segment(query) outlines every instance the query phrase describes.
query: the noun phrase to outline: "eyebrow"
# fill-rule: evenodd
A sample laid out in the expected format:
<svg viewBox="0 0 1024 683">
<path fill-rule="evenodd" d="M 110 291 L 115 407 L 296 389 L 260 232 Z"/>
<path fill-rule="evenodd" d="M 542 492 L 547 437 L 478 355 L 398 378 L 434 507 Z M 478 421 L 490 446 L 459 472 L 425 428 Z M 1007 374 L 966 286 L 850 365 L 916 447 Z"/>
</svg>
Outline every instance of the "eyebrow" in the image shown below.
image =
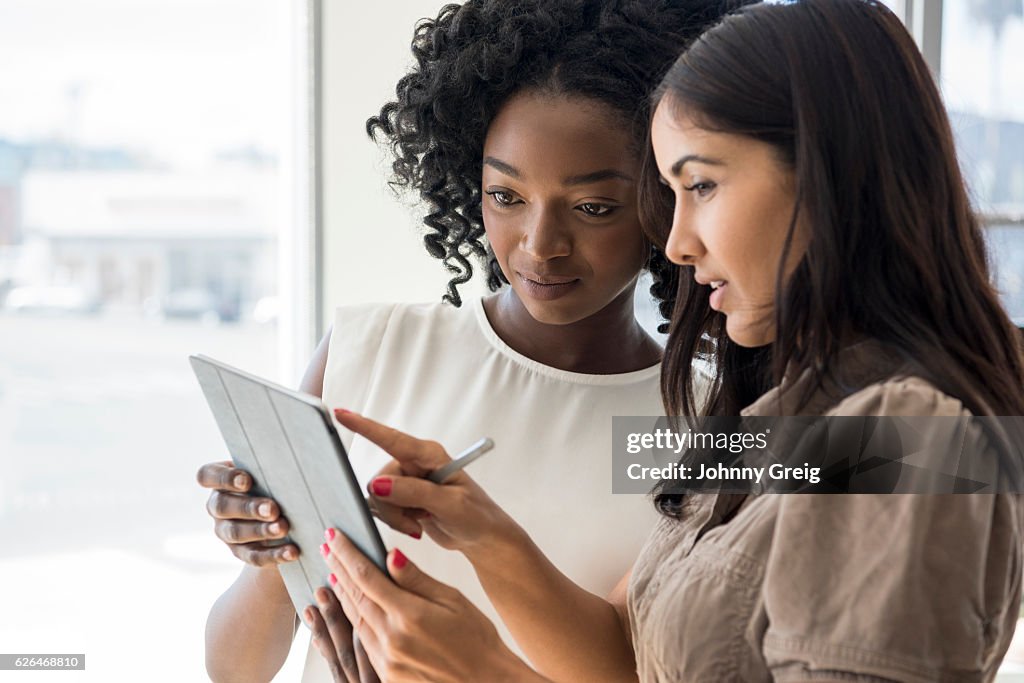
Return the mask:
<svg viewBox="0 0 1024 683">
<path fill-rule="evenodd" d="M 583 185 L 616 179 L 623 180 L 629 182 L 635 182 L 634 178 L 627 174 L 614 169 L 603 169 L 594 172 L 572 176 L 563 180 L 563 185 L 570 186 Z"/>
<path fill-rule="evenodd" d="M 603 169 L 596 171 L 567 177 L 561 182 L 566 186 L 584 185 L 614 179 L 618 179 L 630 182 L 636 182 L 632 176 L 614 169 Z M 496 158 L 488 156 L 484 158 L 483 163 L 495 169 L 504 174 L 516 179 L 522 179 L 522 174 L 518 169 L 507 163 Z"/>
<path fill-rule="evenodd" d="M 677 160 L 672 166 L 670 170 L 672 176 L 677 177 L 679 176 L 683 166 L 688 162 L 692 161 L 712 165 L 724 165 L 723 161 L 694 154 L 688 154 Z"/>
<path fill-rule="evenodd" d="M 521 174 L 519 170 L 507 163 L 493 157 L 488 156 L 483 159 L 484 165 L 490 166 L 502 173 L 516 179 L 521 179 Z"/>
</svg>

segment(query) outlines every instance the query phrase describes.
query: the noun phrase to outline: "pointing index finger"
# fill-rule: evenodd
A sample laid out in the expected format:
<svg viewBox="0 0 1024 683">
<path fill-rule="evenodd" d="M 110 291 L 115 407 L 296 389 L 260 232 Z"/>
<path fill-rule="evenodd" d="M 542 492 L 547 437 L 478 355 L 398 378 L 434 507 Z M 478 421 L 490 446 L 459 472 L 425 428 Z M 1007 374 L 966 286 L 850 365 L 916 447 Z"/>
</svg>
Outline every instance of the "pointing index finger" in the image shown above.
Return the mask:
<svg viewBox="0 0 1024 683">
<path fill-rule="evenodd" d="M 336 418 L 342 425 L 378 446 L 402 464 L 403 468 L 410 467 L 415 469 L 406 473 L 416 476 L 422 476 L 450 460 L 439 445 L 434 442 L 419 439 L 353 412 L 337 408 L 334 412 Z"/>
</svg>

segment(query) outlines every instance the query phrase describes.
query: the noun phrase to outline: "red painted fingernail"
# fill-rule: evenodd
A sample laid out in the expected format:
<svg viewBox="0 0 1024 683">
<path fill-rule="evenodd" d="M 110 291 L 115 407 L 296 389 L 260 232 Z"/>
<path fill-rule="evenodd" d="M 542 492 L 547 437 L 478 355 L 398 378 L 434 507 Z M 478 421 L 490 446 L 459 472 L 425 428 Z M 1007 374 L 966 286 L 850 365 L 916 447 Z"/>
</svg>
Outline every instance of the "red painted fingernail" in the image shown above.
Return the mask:
<svg viewBox="0 0 1024 683">
<path fill-rule="evenodd" d="M 401 569 L 405 567 L 408 562 L 408 559 L 399 549 L 394 549 L 393 564 L 396 569 Z"/>
<path fill-rule="evenodd" d="M 325 543 L 321 545 L 320 549 L 323 556 L 326 557 L 330 554 L 330 550 L 329 546 Z"/>
<path fill-rule="evenodd" d="M 385 497 L 389 496 L 392 490 L 392 480 L 387 477 L 378 477 L 373 480 L 371 484 L 371 489 L 373 494 L 380 497 Z"/>
<path fill-rule="evenodd" d="M 335 537 L 336 533 L 333 528 L 328 528 L 330 529 L 325 530 L 325 538 L 329 541 L 333 541 Z"/>
<path fill-rule="evenodd" d="M 337 584 L 338 580 L 335 574 L 331 573 L 329 576 L 329 581 L 332 586 L 334 586 Z"/>
<path fill-rule="evenodd" d="M 422 531 L 415 531 L 417 532 L 407 534 L 417 540 L 421 539 L 422 535 Z"/>
</svg>

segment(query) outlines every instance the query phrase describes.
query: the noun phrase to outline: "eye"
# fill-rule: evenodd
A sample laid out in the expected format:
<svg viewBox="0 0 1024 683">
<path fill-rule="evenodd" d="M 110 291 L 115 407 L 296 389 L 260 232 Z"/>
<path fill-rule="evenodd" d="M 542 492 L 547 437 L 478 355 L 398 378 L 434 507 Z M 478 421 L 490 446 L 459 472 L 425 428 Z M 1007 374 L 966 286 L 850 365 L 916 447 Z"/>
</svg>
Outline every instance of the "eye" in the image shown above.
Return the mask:
<svg viewBox="0 0 1024 683">
<path fill-rule="evenodd" d="M 593 217 L 604 217 L 614 212 L 617 207 L 607 205 L 593 202 L 587 202 L 575 207 L 585 215 Z"/>
<path fill-rule="evenodd" d="M 511 192 L 500 190 L 492 190 L 485 193 L 494 199 L 493 200 L 495 204 L 503 207 L 507 207 L 519 203 L 516 198 Z"/>
<path fill-rule="evenodd" d="M 695 191 L 699 197 L 706 197 L 716 186 L 715 182 L 707 181 L 699 181 L 690 186 L 685 186 L 682 188 L 686 191 Z"/>
</svg>

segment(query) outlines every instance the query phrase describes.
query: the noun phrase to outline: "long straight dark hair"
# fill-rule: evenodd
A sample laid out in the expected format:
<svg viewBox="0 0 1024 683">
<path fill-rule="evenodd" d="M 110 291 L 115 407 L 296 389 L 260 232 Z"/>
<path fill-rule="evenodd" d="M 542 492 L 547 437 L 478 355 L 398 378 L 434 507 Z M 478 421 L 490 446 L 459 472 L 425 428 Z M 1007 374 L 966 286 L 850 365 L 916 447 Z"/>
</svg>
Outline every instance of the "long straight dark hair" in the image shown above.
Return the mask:
<svg viewBox="0 0 1024 683">
<path fill-rule="evenodd" d="M 662 392 L 669 415 L 693 415 L 702 407 L 694 361 L 711 366 L 715 379 L 704 414 L 734 415 L 772 385 L 807 372 L 811 382 L 792 405 L 801 406 L 834 375 L 837 352 L 854 337 L 870 337 L 884 343 L 942 391 L 958 399 L 975 415 L 1024 415 L 1024 365 L 1019 334 L 1002 307 L 991 283 L 982 233 L 971 207 L 957 160 L 952 132 L 938 91 L 927 66 L 903 24 L 882 3 L 867 0 L 803 0 L 786 4 L 761 4 L 742 9 L 702 35 L 674 64 L 653 96 L 709 130 L 743 135 L 772 145 L 795 173 L 797 198 L 779 271 L 774 311 L 776 339 L 770 348 L 744 349 L 727 338 L 724 315 L 709 308 L 709 287 L 695 283 L 692 268 L 683 267 L 663 365 Z M 657 171 L 648 149 L 641 195 L 645 225 L 651 240 L 664 249 L 673 197 L 657 181 Z M 798 216 L 811 230 L 810 246 L 787 282 L 782 279 L 781 264 L 786 260 Z"/>
</svg>

